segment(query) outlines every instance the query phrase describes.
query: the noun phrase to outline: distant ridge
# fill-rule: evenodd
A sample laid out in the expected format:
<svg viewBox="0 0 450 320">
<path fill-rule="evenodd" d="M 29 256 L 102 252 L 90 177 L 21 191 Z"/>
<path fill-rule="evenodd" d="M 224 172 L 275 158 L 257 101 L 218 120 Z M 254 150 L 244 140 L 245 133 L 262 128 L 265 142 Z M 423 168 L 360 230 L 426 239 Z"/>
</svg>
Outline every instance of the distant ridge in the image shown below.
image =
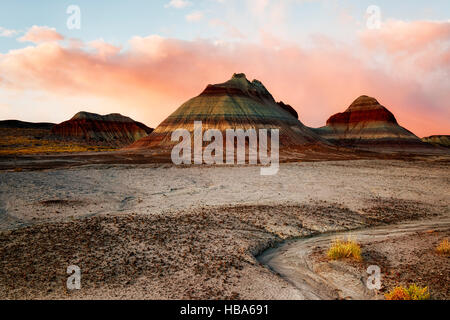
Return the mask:
<svg viewBox="0 0 450 320">
<path fill-rule="evenodd" d="M 39 123 L 28 122 L 17 120 L 2 120 L 4 121 L 0 121 L 0 128 L 10 128 L 31 129 L 39 129 L 50 130 L 56 124 L 52 123 L 43 122 Z"/>
<path fill-rule="evenodd" d="M 130 118 L 126 116 L 124 116 L 118 113 L 113 113 L 105 115 L 95 114 L 97 113 L 92 113 L 84 111 L 81 111 L 74 115 L 70 120 L 89 120 L 102 121 L 107 122 L 105 121 L 115 122 L 136 123 L 138 123 L 137 122 Z"/>
<path fill-rule="evenodd" d="M 433 135 L 431 136 L 422 138 L 422 141 L 438 146 L 445 147 L 450 147 L 450 135 Z"/>
</svg>

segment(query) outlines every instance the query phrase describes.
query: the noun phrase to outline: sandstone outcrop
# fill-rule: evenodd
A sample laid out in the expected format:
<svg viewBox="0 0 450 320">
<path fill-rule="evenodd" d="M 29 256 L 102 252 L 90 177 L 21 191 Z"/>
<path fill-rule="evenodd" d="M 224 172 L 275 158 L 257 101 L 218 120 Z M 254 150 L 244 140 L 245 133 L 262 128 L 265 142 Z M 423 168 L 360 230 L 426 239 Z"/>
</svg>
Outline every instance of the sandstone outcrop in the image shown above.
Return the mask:
<svg viewBox="0 0 450 320">
<path fill-rule="evenodd" d="M 61 123 L 53 127 L 51 131 L 53 136 L 60 139 L 77 140 L 85 141 L 95 143 L 103 143 L 118 146 L 125 146 L 146 136 L 152 132 L 152 129 L 141 123 L 133 120 L 130 118 L 117 113 L 105 115 L 101 115 L 87 112 L 79 112 L 69 120 Z"/>
<path fill-rule="evenodd" d="M 446 147 L 450 147 L 450 135 L 433 135 L 431 136 L 422 138 L 422 141 L 429 143 L 436 146 Z"/>
<path fill-rule="evenodd" d="M 171 142 L 171 134 L 177 129 L 186 129 L 193 133 L 194 121 L 202 121 L 203 129 L 220 129 L 223 133 L 227 129 L 279 129 L 280 147 L 301 146 L 308 144 L 330 144 L 300 122 L 296 111 L 292 107 L 281 102 L 277 103 L 273 97 L 260 81 L 256 80 L 250 82 L 244 74 L 234 74 L 232 78 L 225 83 L 210 85 L 198 96 L 191 99 L 183 104 L 167 118 L 148 136 L 132 144 L 127 149 L 169 148 L 178 142 Z"/>
<path fill-rule="evenodd" d="M 329 118 L 325 126 L 314 130 L 324 138 L 336 145 L 365 149 L 377 149 L 377 151 L 405 150 L 422 149 L 426 149 L 430 147 L 410 131 L 399 125 L 393 113 L 383 106 L 374 98 L 363 95 L 356 99 L 344 112 L 335 114 Z"/>
</svg>

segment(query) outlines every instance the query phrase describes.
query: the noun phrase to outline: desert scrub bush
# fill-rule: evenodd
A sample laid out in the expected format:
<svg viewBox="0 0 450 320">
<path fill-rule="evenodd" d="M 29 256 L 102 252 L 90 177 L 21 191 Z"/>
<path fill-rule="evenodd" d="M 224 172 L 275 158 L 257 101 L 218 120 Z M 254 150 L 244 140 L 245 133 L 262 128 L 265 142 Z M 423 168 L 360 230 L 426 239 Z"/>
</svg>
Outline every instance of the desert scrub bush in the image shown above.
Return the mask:
<svg viewBox="0 0 450 320">
<path fill-rule="evenodd" d="M 361 249 L 358 243 L 351 239 L 347 239 L 347 241 L 337 239 L 333 241 L 331 246 L 327 252 L 327 255 L 330 259 L 335 260 L 345 258 L 352 258 L 358 261 L 362 261 L 361 253 Z"/>
<path fill-rule="evenodd" d="M 415 284 L 412 284 L 407 288 L 400 286 L 395 288 L 389 292 L 385 294 L 385 296 L 386 300 L 426 300 L 430 299 L 430 294 L 428 288 L 428 287 L 421 288 Z"/>
<path fill-rule="evenodd" d="M 449 255 L 450 253 L 450 241 L 449 243 L 448 239 L 444 239 L 439 245 L 436 249 L 436 251 L 438 254 Z"/>
<path fill-rule="evenodd" d="M 395 287 L 394 289 L 387 293 L 385 295 L 386 300 L 411 300 L 411 298 L 407 290 L 403 287 Z"/>
</svg>

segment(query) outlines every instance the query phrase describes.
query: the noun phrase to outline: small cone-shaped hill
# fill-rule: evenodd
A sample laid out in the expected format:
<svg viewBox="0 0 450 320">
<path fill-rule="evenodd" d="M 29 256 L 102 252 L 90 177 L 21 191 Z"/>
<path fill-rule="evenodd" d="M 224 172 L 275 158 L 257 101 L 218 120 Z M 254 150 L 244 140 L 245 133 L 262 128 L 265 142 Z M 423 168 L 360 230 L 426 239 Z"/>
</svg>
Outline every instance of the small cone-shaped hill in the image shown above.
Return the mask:
<svg viewBox="0 0 450 320">
<path fill-rule="evenodd" d="M 248 81 L 244 74 L 234 74 L 230 80 L 222 84 L 208 85 L 202 93 L 186 102 L 167 118 L 148 136 L 136 142 L 126 149 L 169 148 L 178 142 L 171 142 L 171 133 L 177 129 L 187 129 L 193 133 L 194 121 L 202 121 L 203 130 L 212 129 L 219 129 L 225 134 L 225 129 L 280 129 L 280 147 L 295 146 L 301 146 L 307 144 L 320 143 L 329 144 L 309 128 L 303 125 L 297 118 L 297 113 L 292 107 L 281 102 L 277 103 L 269 92 L 259 80 Z"/>
<path fill-rule="evenodd" d="M 422 138 L 422 141 L 429 143 L 433 145 L 444 147 L 450 147 L 450 135 L 433 135 L 431 136 Z"/>
<path fill-rule="evenodd" d="M 429 146 L 422 142 L 416 135 L 399 125 L 394 115 L 374 98 L 363 95 L 358 98 L 352 103 L 348 109 L 341 113 L 335 114 L 328 119 L 326 126 L 314 130 L 332 143 L 345 146 L 367 148 L 367 149 L 383 147 L 387 149 L 399 149 L 426 148 Z"/>
<path fill-rule="evenodd" d="M 152 129 L 139 122 L 135 121 L 128 117 L 118 114 L 101 115 L 87 112 L 79 112 L 69 120 L 54 126 L 51 131 L 53 136 L 60 139 L 77 140 L 91 142 L 101 142 L 112 145 L 121 146 L 127 145 L 144 137 L 151 133 Z"/>
</svg>

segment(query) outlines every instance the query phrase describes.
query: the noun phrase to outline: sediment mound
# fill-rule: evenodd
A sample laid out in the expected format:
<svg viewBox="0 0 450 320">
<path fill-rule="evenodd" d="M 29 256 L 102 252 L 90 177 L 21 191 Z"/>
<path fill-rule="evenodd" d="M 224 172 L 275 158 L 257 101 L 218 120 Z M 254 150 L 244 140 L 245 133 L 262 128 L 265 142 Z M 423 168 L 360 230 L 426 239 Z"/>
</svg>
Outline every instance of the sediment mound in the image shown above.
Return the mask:
<svg viewBox="0 0 450 320">
<path fill-rule="evenodd" d="M 138 150 L 154 148 L 170 148 L 178 142 L 171 142 L 171 134 L 177 129 L 186 129 L 193 133 L 194 127 L 194 121 L 202 121 L 203 129 L 219 129 L 225 135 L 225 129 L 279 129 L 280 147 L 301 146 L 313 144 L 329 145 L 329 143 L 299 121 L 297 112 L 290 106 L 281 102 L 277 103 L 273 97 L 260 81 L 256 80 L 250 82 L 244 74 L 234 74 L 230 80 L 224 83 L 212 85 L 208 85 L 202 93 L 186 102 L 167 118 L 148 136 L 136 142 L 127 148 Z"/>
<path fill-rule="evenodd" d="M 410 131 L 399 125 L 394 115 L 374 98 L 363 95 L 355 100 L 346 111 L 334 115 L 329 118 L 325 126 L 313 130 L 332 143 L 343 146 L 367 149 L 390 150 L 406 151 L 424 149 L 432 149 L 433 147 L 425 143 Z"/>
<path fill-rule="evenodd" d="M 431 136 L 422 138 L 422 141 L 438 146 L 445 147 L 450 147 L 450 135 L 433 135 Z"/>
<path fill-rule="evenodd" d="M 123 115 L 115 113 L 115 114 L 102 115 L 86 112 L 79 112 L 69 120 L 57 125 L 52 128 L 52 135 L 57 138 L 71 140 L 78 140 L 96 143 L 104 143 L 119 146 L 125 146 L 146 136 L 152 132 L 152 129 L 143 124 Z"/>
</svg>

